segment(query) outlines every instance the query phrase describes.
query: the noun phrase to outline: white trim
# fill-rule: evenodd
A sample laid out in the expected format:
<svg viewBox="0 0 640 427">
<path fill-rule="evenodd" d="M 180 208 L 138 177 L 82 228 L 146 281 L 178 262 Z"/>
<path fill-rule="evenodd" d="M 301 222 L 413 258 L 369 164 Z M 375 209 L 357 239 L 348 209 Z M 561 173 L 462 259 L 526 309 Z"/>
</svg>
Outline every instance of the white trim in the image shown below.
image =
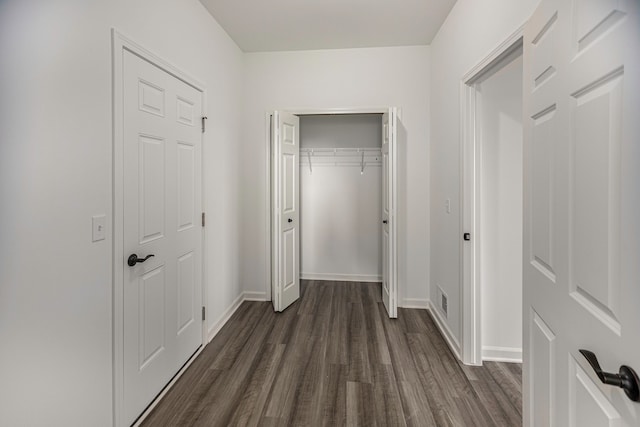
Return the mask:
<svg viewBox="0 0 640 427">
<path fill-rule="evenodd" d="M 429 309 L 430 299 L 408 298 L 404 298 L 399 306 L 399 307 L 411 309 Z"/>
<path fill-rule="evenodd" d="M 252 292 L 246 291 L 243 293 L 244 297 L 244 301 L 270 301 L 270 300 L 267 295 L 266 292 Z"/>
<path fill-rule="evenodd" d="M 231 304 L 219 318 L 208 329 L 208 344 L 215 337 L 228 321 L 231 317 L 245 300 L 245 296 L 242 292 Z"/>
<path fill-rule="evenodd" d="M 462 259 L 460 275 L 462 279 L 460 303 L 460 323 L 462 327 L 461 362 L 471 365 L 480 365 L 482 361 L 480 271 L 480 186 L 480 178 L 479 151 L 481 142 L 479 124 L 476 119 L 481 95 L 477 88 L 477 83 L 516 56 L 522 54 L 523 24 L 512 34 L 465 74 L 460 81 L 460 177 L 460 203 L 461 207 L 460 225 L 460 254 Z M 467 232 L 471 234 L 471 242 L 466 245 L 462 235 Z"/>
<path fill-rule="evenodd" d="M 381 282 L 382 278 L 380 275 L 367 275 L 349 274 L 327 273 L 300 273 L 300 279 L 311 280 L 341 281 L 362 282 Z"/>
<path fill-rule="evenodd" d="M 299 107 L 297 108 L 276 108 L 265 111 L 265 167 L 265 196 L 264 203 L 266 215 L 265 221 L 266 241 L 264 242 L 265 252 L 265 295 L 268 296 L 269 300 L 273 300 L 272 284 L 272 260 L 271 256 L 272 250 L 272 235 L 271 228 L 272 224 L 271 191 L 271 139 L 272 135 L 271 124 L 271 116 L 274 112 L 279 111 L 285 112 L 296 115 L 345 114 L 378 114 L 391 113 L 392 108 L 388 107 L 349 107 L 327 108 L 309 108 Z M 401 118 L 402 108 L 393 107 L 397 118 Z M 398 298 L 398 291 L 396 286 L 395 294 L 395 298 Z"/>
<path fill-rule="evenodd" d="M 391 208 L 389 220 L 389 234 L 391 242 L 390 247 L 392 260 L 390 268 L 389 287 L 391 294 L 390 299 L 389 318 L 397 318 L 397 310 L 399 295 L 398 289 L 399 281 L 398 241 L 399 237 L 398 232 L 398 221 L 399 215 L 398 196 L 398 167 L 399 163 L 398 142 L 398 110 L 395 106 L 388 109 L 389 119 L 389 125 L 391 128 L 389 152 L 389 168 L 391 171 L 391 191 L 390 189 Z"/>
<path fill-rule="evenodd" d="M 112 379 L 113 383 L 112 397 L 113 401 L 113 426 L 123 426 L 124 388 L 124 346 L 123 317 L 124 273 L 123 269 L 124 251 L 123 197 L 124 193 L 123 172 L 123 65 L 122 54 L 126 50 L 142 58 L 202 93 L 202 116 L 206 115 L 206 88 L 200 81 L 183 72 L 170 63 L 139 45 L 113 27 L 111 31 L 112 49 L 112 109 L 113 119 L 112 135 L 113 139 L 112 164 L 112 196 L 113 250 L 112 266 L 113 276 L 113 299 L 112 303 L 113 317 L 113 351 L 112 355 L 113 371 Z M 206 308 L 207 302 L 205 256 L 206 247 L 203 229 L 202 248 L 202 303 Z M 201 350 L 206 343 L 205 336 L 206 322 L 202 321 L 203 332 Z M 203 168 L 202 181 L 202 193 L 206 194 Z M 202 160 L 204 160 L 204 136 L 202 136 Z M 176 374 L 176 379 L 186 367 L 188 363 Z M 202 204 L 204 210 L 205 202 L 203 197 Z M 155 405 L 156 398 L 151 405 Z M 171 388 L 166 386 L 164 390 Z"/>
<path fill-rule="evenodd" d="M 271 294 L 273 309 L 278 312 L 282 310 L 281 306 L 280 265 L 280 248 L 281 238 L 280 233 L 281 225 L 279 220 L 280 216 L 279 196 L 281 190 L 279 186 L 281 176 L 279 167 L 280 159 L 280 143 L 279 139 L 280 123 L 280 112 L 276 110 L 270 116 L 269 148 L 270 156 L 270 173 L 269 177 L 266 181 L 269 187 L 270 201 L 269 217 L 270 223 L 270 249 L 269 256 L 270 262 Z"/>
<path fill-rule="evenodd" d="M 264 182 L 266 182 L 265 201 L 265 229 L 266 233 L 265 246 L 265 252 L 266 256 L 265 263 L 265 279 L 264 288 L 269 301 L 273 301 L 272 278 L 272 263 L 271 256 L 272 234 L 272 225 L 271 221 L 272 217 L 271 206 L 271 159 L 272 117 L 272 112 L 266 112 L 265 128 L 265 132 L 267 140 L 266 147 L 266 154 L 265 158 L 266 164 L 265 170 L 266 174 Z"/>
<path fill-rule="evenodd" d="M 499 347 L 487 346 L 483 346 L 482 351 L 482 357 L 483 361 L 509 362 L 516 363 L 522 363 L 522 348 Z"/>
<path fill-rule="evenodd" d="M 428 304 L 428 309 L 432 316 L 435 321 L 436 325 L 447 343 L 449 347 L 457 358 L 461 360 L 461 348 L 459 343 L 450 329 L 445 319 L 442 314 L 436 306 L 429 299 Z"/>
<path fill-rule="evenodd" d="M 361 114 L 383 114 L 389 112 L 389 107 L 342 107 L 338 108 L 299 108 L 277 109 L 275 111 L 281 111 L 300 116 L 303 115 L 338 115 Z"/>
</svg>

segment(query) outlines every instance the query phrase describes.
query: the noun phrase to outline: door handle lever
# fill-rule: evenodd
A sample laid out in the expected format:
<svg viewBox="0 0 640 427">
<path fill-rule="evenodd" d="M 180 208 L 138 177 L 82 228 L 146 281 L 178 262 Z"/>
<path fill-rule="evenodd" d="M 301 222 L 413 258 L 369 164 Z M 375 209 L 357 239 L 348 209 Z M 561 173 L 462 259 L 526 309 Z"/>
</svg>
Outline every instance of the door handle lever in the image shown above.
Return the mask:
<svg viewBox="0 0 640 427">
<path fill-rule="evenodd" d="M 137 254 L 133 254 L 128 257 L 127 263 L 129 266 L 133 266 L 137 264 L 138 263 L 142 263 L 149 259 L 149 258 L 154 257 L 154 254 L 147 255 L 145 258 L 138 258 Z"/>
<path fill-rule="evenodd" d="M 640 401 L 640 381 L 637 374 L 631 367 L 624 365 L 621 366 L 618 374 L 606 372 L 602 370 L 595 354 L 588 350 L 580 349 L 579 351 L 587 360 L 602 383 L 619 387 L 623 389 L 628 397 L 633 401 Z"/>
</svg>

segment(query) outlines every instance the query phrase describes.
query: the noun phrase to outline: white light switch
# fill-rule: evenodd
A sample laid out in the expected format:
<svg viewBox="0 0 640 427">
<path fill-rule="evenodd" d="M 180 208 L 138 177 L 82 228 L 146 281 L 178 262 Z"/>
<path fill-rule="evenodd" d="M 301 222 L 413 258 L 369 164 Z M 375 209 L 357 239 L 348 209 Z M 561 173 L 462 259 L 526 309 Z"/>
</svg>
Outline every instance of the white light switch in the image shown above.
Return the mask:
<svg viewBox="0 0 640 427">
<path fill-rule="evenodd" d="M 92 241 L 95 242 L 100 241 L 105 239 L 106 231 L 106 215 L 97 215 L 92 217 Z"/>
<path fill-rule="evenodd" d="M 450 199 L 446 199 L 445 204 L 446 213 L 449 214 L 451 213 L 451 201 Z"/>
</svg>

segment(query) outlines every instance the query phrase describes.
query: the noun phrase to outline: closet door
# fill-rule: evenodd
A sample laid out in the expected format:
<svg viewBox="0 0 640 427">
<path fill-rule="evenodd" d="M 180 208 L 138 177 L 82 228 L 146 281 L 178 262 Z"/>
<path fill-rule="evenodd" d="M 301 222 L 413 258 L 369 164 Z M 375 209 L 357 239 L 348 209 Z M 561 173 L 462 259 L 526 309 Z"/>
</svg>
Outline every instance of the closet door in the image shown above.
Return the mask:
<svg viewBox="0 0 640 427">
<path fill-rule="evenodd" d="M 397 232 L 396 209 L 397 192 L 396 188 L 397 160 L 396 127 L 397 123 L 396 110 L 392 108 L 382 116 L 382 168 L 383 186 L 382 209 L 382 230 L 383 242 L 382 246 L 383 264 L 382 299 L 390 318 L 397 318 L 397 255 L 396 248 Z"/>
<path fill-rule="evenodd" d="M 272 300 L 275 311 L 282 311 L 298 299 L 300 295 L 299 264 L 299 169 L 298 165 L 299 151 L 299 118 L 294 115 L 282 112 L 274 112 L 272 119 L 272 164 L 271 183 L 272 205 Z"/>
</svg>

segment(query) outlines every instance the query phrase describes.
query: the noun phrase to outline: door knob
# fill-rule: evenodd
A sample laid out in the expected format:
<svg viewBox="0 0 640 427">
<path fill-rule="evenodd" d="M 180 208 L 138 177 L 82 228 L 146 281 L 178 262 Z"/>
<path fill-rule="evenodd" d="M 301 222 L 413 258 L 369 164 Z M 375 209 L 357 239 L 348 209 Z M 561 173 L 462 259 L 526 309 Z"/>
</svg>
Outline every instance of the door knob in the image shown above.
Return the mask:
<svg viewBox="0 0 640 427">
<path fill-rule="evenodd" d="M 383 220 L 383 222 L 382 220 L 383 224 L 387 224 L 388 222 L 388 220 Z"/>
<path fill-rule="evenodd" d="M 628 366 L 624 365 L 621 366 L 618 374 L 605 372 L 601 368 L 595 354 L 590 351 L 581 349 L 579 351 L 587 360 L 602 383 L 619 387 L 623 389 L 628 397 L 633 401 L 640 401 L 640 381 L 635 371 Z"/>
<path fill-rule="evenodd" d="M 127 263 L 129 266 L 133 266 L 137 264 L 138 263 L 142 263 L 155 255 L 152 254 L 148 255 L 144 258 L 138 258 L 137 254 L 133 254 L 128 257 Z"/>
<path fill-rule="evenodd" d="M 294 221 L 290 218 L 286 221 L 289 223 L 293 222 Z"/>
</svg>

